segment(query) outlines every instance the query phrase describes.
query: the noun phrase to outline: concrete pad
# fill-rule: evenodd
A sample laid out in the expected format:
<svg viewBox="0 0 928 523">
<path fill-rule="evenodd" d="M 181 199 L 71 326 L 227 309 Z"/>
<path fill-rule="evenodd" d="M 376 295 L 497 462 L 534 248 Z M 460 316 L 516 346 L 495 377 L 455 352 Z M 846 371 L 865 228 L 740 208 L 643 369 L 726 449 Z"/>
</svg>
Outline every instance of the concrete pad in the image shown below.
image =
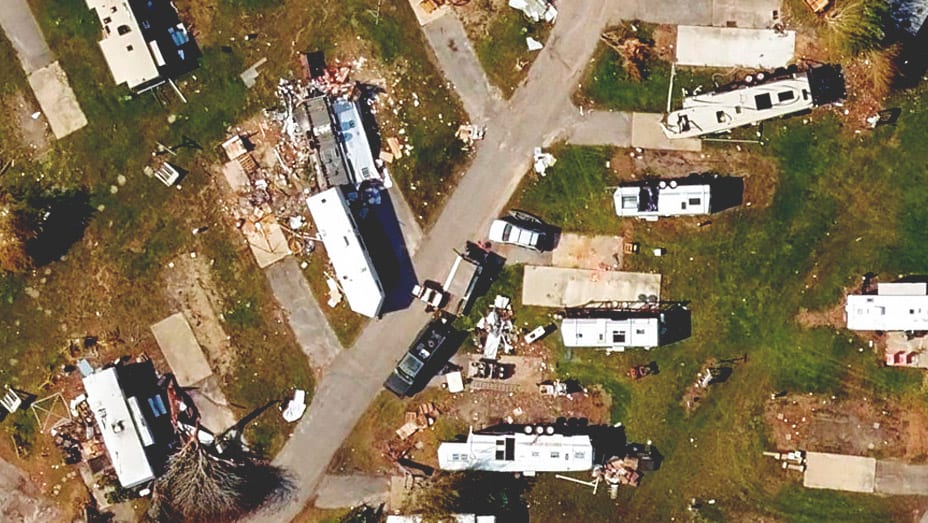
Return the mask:
<svg viewBox="0 0 928 523">
<path fill-rule="evenodd" d="M 201 426 L 215 434 L 221 433 L 236 423 L 236 419 L 227 400 L 221 390 L 217 376 L 213 375 L 198 384 L 197 388 L 189 390 L 188 393 L 199 411 Z"/>
<path fill-rule="evenodd" d="M 179 384 L 184 387 L 195 385 L 212 375 L 212 371 L 203 353 L 202 349 L 197 341 L 189 324 L 183 313 L 177 313 L 161 321 L 152 325 L 151 329 L 160 348 Z"/>
<path fill-rule="evenodd" d="M 660 296 L 661 275 L 642 273 L 533 266 L 525 266 L 523 281 L 522 304 L 529 305 L 560 308 L 580 306 L 599 301 L 640 301 L 642 296 Z"/>
<path fill-rule="evenodd" d="M 778 33 L 772 30 L 717 27 L 677 26 L 676 60 L 679 65 L 721 67 L 748 67 L 768 69 L 785 66 L 794 58 L 796 37 L 794 30 Z"/>
<path fill-rule="evenodd" d="M 28 75 L 37 70 L 46 67 L 54 61 L 54 57 L 50 50 L 26 0 L 4 0 L 3 7 L 0 11 L 0 25 L 6 34 L 16 52 L 24 71 Z"/>
<path fill-rule="evenodd" d="M 379 476 L 357 474 L 353 475 L 325 475 L 318 489 L 315 504 L 316 508 L 329 509 L 334 509 L 354 507 L 363 504 L 375 506 L 385 503 L 389 500 L 391 485 L 390 478 Z"/>
<path fill-rule="evenodd" d="M 447 3 L 439 7 L 429 11 L 427 7 L 429 4 L 429 0 L 408 0 L 420 25 L 423 26 L 443 16 L 451 11 L 451 6 Z"/>
<path fill-rule="evenodd" d="M 928 465 L 917 465 L 885 460 L 881 460 L 876 462 L 875 492 L 880 494 L 893 495 L 916 495 L 923 496 L 928 495 Z"/>
<path fill-rule="evenodd" d="M 248 220 L 242 228 L 245 237 L 259 267 L 263 269 L 284 258 L 290 254 L 287 240 L 274 214 L 269 213 L 258 219 L 252 218 Z"/>
<path fill-rule="evenodd" d="M 774 22 L 773 11 L 777 10 L 782 18 L 781 0 L 712 0 L 712 24 L 706 24 L 720 27 L 729 26 L 733 24 L 738 27 L 765 28 L 772 26 Z M 705 25 L 695 21 L 683 21 L 688 24 Z"/>
<path fill-rule="evenodd" d="M 876 460 L 873 458 L 825 453 L 809 452 L 806 456 L 806 469 L 803 480 L 803 486 L 810 488 L 826 489 L 866 493 L 874 493 L 876 470 Z"/>
<path fill-rule="evenodd" d="M 572 233 L 563 233 L 556 248 L 552 252 L 552 265 L 557 267 L 591 269 L 616 269 L 621 267 L 623 256 L 623 240 L 620 236 L 597 235 L 591 236 Z"/>
<path fill-rule="evenodd" d="M 60 139 L 85 126 L 88 122 L 80 107 L 64 71 L 57 61 L 49 65 L 37 70 L 28 76 L 28 81 L 55 136 Z"/>
<path fill-rule="evenodd" d="M 577 116 L 577 121 L 566 130 L 568 143 L 576 145 L 611 145 L 619 147 L 627 147 L 631 144 L 632 128 L 631 115 L 626 112 L 592 111 L 587 111 L 583 116 Z"/>
<path fill-rule="evenodd" d="M 632 113 L 631 146 L 646 149 L 689 151 L 698 152 L 702 150 L 702 142 L 696 138 L 676 139 L 672 140 L 666 137 L 660 126 L 662 115 L 657 113 Z"/>
<path fill-rule="evenodd" d="M 241 193 L 247 190 L 251 183 L 241 164 L 237 161 L 230 161 L 223 164 L 222 172 L 230 188 L 237 194 Z"/>
</svg>

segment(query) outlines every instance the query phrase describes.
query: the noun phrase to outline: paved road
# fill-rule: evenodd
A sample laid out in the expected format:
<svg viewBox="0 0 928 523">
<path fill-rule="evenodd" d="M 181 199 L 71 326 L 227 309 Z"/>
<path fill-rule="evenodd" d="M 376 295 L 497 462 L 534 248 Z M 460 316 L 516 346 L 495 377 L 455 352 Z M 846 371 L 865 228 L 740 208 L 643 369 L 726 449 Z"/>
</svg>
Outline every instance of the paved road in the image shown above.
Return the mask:
<svg viewBox="0 0 928 523">
<path fill-rule="evenodd" d="M 447 35 L 460 30 L 451 22 L 425 29 L 441 65 L 460 92 L 470 115 L 487 115 L 487 136 L 473 158 L 472 164 L 443 209 L 433 228 L 425 235 L 413 260 L 420 279 L 445 274 L 452 249 L 459 249 L 468 238 L 480 237 L 504 206 L 529 167 L 532 148 L 549 144 L 563 134 L 562 128 L 578 111 L 569 101 L 597 44 L 600 31 L 612 20 L 639 18 L 665 22 L 712 23 L 713 1 L 656 0 L 620 2 L 605 0 L 577 0 L 563 3 L 552 34 L 530 70 L 528 78 L 507 103 L 498 102 L 484 91 L 483 77 L 472 53 L 457 45 L 458 52 L 449 53 Z M 351 349 L 339 353 L 326 370 L 305 416 L 275 461 L 291 471 L 298 486 L 294 501 L 275 513 L 264 513 L 252 519 L 259 521 L 285 521 L 293 518 L 313 496 L 324 476 L 328 463 L 381 388 L 381 384 L 411 340 L 428 319 L 419 307 L 410 307 L 369 325 Z"/>
<path fill-rule="evenodd" d="M 358 474 L 348 475 L 333 475 L 329 474 L 324 476 L 317 490 L 317 497 L 315 501 L 315 506 L 324 509 L 334 509 L 355 507 L 364 504 L 377 506 L 388 501 L 390 493 L 390 477 Z"/>
<path fill-rule="evenodd" d="M 464 108 L 474 123 L 482 123 L 495 113 L 501 103 L 501 96 L 498 89 L 490 85 L 461 22 L 453 13 L 448 13 L 428 23 L 422 29 L 441 66 L 446 77 L 451 83 L 462 101 Z"/>
<path fill-rule="evenodd" d="M 28 5 L 26 0 L 4 0 L 3 5 L 0 9 L 0 25 L 11 42 L 18 55 L 24 70 L 27 75 L 52 63 L 54 58 L 34 17 Z"/>
</svg>

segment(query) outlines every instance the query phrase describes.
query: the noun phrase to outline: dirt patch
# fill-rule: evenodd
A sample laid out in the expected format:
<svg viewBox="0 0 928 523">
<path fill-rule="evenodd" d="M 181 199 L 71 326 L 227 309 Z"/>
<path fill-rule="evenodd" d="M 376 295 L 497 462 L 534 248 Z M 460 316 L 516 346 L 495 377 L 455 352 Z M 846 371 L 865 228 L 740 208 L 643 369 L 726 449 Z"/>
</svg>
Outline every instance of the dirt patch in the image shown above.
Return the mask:
<svg viewBox="0 0 928 523">
<path fill-rule="evenodd" d="M 493 19 L 501 9 L 512 9 L 507 4 L 507 0 L 477 0 L 471 1 L 454 6 L 454 10 L 472 41 L 481 38 L 485 38 L 489 36 L 489 27 Z"/>
<path fill-rule="evenodd" d="M 653 34 L 654 43 L 652 49 L 658 59 L 662 61 L 671 62 L 675 61 L 675 46 L 677 38 L 677 27 L 674 25 L 666 25 L 662 24 L 655 27 Z"/>
<path fill-rule="evenodd" d="M 732 144 L 723 148 L 709 147 L 701 152 L 661 151 L 651 150 L 617 149 L 611 160 L 610 166 L 617 174 L 620 181 L 634 181 L 646 176 L 673 177 L 682 177 L 694 173 L 717 173 L 724 176 L 736 176 L 744 179 L 743 205 L 748 207 L 767 208 L 773 200 L 778 182 L 777 176 L 778 170 L 775 158 L 756 153 L 753 145 L 747 146 Z"/>
<path fill-rule="evenodd" d="M 800 325 L 807 328 L 823 327 L 842 328 L 846 325 L 844 304 L 843 302 L 829 309 L 822 311 L 811 311 L 805 308 L 801 308 L 796 318 Z"/>
<path fill-rule="evenodd" d="M 923 408 L 907 406 L 904 410 L 894 405 L 867 399 L 836 400 L 831 397 L 810 395 L 806 396 L 795 395 L 768 402 L 765 409 L 765 419 L 770 431 L 770 442 L 777 450 L 798 449 L 813 451 L 873 456 L 883 458 L 902 458 L 912 461 L 924 461 L 928 456 L 928 413 Z"/>
<path fill-rule="evenodd" d="M 40 111 L 37 103 L 31 96 L 27 96 L 23 90 L 17 90 L 5 103 L 3 109 L 6 114 L 11 116 L 10 121 L 13 125 L 13 131 L 27 152 L 29 158 L 40 156 L 49 149 L 52 138 L 51 132 L 46 119 Z M 36 118 L 32 117 L 37 114 Z"/>
<path fill-rule="evenodd" d="M 188 319 L 198 341 L 211 364 L 214 373 L 225 376 L 235 372 L 232 359 L 234 351 L 220 321 L 222 310 L 222 301 L 217 294 L 216 287 L 211 278 L 209 262 L 203 258 L 192 258 L 188 255 L 176 257 L 164 271 L 165 293 L 166 297 L 175 308 L 182 311 Z"/>
</svg>

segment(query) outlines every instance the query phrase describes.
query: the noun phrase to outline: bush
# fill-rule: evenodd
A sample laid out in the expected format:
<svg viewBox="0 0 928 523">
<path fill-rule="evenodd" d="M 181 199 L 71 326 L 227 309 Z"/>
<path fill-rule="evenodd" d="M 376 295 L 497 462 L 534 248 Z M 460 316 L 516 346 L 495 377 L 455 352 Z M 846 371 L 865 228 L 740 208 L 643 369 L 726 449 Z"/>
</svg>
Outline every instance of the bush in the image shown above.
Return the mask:
<svg viewBox="0 0 928 523">
<path fill-rule="evenodd" d="M 827 39 L 831 47 L 839 54 L 845 56 L 855 56 L 863 52 L 879 48 L 886 38 L 885 28 L 889 19 L 889 9 L 886 0 L 850 0 L 835 5 L 824 18 L 825 27 L 827 32 Z"/>
</svg>

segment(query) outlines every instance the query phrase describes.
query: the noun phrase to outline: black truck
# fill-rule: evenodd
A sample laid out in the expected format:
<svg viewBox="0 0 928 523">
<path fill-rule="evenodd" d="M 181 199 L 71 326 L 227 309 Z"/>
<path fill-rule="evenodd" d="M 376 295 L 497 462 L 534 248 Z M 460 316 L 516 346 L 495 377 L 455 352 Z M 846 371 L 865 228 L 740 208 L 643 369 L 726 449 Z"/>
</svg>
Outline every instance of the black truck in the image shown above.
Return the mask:
<svg viewBox="0 0 928 523">
<path fill-rule="evenodd" d="M 421 330 L 407 352 L 400 360 L 394 370 L 384 383 L 385 388 L 400 397 L 410 396 L 422 388 L 444 365 L 452 354 L 455 348 L 455 340 L 461 337 L 454 335 L 458 332 L 451 326 L 451 318 L 443 316 L 432 321 Z"/>
</svg>

